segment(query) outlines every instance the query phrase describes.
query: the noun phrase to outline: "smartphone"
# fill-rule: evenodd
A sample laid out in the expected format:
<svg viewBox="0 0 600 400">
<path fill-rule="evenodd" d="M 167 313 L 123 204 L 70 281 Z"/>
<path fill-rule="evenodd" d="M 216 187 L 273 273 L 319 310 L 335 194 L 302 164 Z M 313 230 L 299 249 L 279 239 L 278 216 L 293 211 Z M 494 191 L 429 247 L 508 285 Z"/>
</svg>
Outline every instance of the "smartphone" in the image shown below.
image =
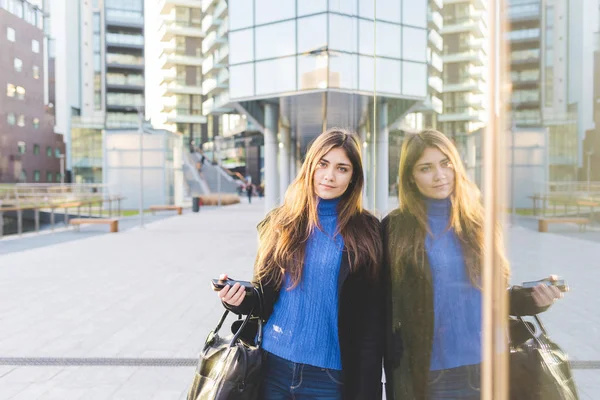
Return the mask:
<svg viewBox="0 0 600 400">
<path fill-rule="evenodd" d="M 544 284 L 548 286 L 554 286 L 558 288 L 561 292 L 566 292 L 570 289 L 564 279 L 553 281 L 545 279 L 542 280 L 523 282 L 521 286 L 524 288 L 532 288 L 540 284 Z"/>
<path fill-rule="evenodd" d="M 234 283 L 239 283 L 240 285 L 244 287 L 246 292 L 253 293 L 253 290 L 254 286 L 251 282 L 245 281 L 240 281 L 229 278 L 225 280 L 215 279 L 211 280 L 214 292 L 215 291 L 219 291 L 225 287 L 227 285 L 232 286 L 236 284 Z"/>
</svg>

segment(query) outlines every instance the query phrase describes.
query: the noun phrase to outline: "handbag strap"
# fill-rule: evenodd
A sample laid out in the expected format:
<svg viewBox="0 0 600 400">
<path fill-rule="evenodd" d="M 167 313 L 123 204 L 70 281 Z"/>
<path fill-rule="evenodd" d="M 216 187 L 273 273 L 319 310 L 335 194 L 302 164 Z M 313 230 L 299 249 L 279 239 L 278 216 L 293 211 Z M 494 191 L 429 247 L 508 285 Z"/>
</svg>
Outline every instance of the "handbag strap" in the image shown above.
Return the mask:
<svg viewBox="0 0 600 400">
<path fill-rule="evenodd" d="M 233 337 L 228 347 L 234 347 L 238 341 L 239 338 L 245 327 L 250 320 L 255 309 L 257 307 L 262 310 L 262 300 L 260 296 L 259 292 L 254 286 L 254 295 L 257 296 L 257 306 L 253 307 L 246 317 L 234 336 Z M 257 318 L 258 322 L 258 330 L 256 342 L 258 347 L 260 347 L 262 343 L 263 331 L 262 320 L 260 316 Z M 223 319 L 220 323 L 222 324 Z"/>
<path fill-rule="evenodd" d="M 523 318 L 519 316 L 518 319 L 525 327 L 530 334 L 533 339 L 543 348 L 547 345 L 541 341 L 539 336 L 535 334 L 535 332 Z M 543 324 L 540 319 L 537 315 L 534 315 L 534 318 L 540 329 L 540 330 L 544 336 L 547 336 L 547 332 Z"/>
</svg>

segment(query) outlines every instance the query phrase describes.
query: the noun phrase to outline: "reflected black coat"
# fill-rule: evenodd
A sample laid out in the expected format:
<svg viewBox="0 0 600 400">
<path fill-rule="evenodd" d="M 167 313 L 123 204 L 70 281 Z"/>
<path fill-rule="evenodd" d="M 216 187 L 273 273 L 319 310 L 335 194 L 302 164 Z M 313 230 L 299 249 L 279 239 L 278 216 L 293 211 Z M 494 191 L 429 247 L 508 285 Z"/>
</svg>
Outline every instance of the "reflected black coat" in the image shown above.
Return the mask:
<svg viewBox="0 0 600 400">
<path fill-rule="evenodd" d="M 386 380 L 386 396 L 388 400 L 427 400 L 427 379 L 429 371 L 434 331 L 434 316 L 433 293 L 431 270 L 427 261 L 424 270 L 408 262 L 403 262 L 401 274 L 393 261 L 402 259 L 394 244 L 396 235 L 404 235 L 411 234 L 411 226 L 415 226 L 416 222 L 412 216 L 395 210 L 382 221 L 382 235 L 384 256 L 383 279 L 387 284 L 385 304 L 386 344 L 384 352 L 384 365 Z M 511 315 L 532 315 L 543 311 L 547 308 L 537 308 L 528 291 L 513 286 L 509 294 L 510 307 L 509 311 Z"/>
</svg>

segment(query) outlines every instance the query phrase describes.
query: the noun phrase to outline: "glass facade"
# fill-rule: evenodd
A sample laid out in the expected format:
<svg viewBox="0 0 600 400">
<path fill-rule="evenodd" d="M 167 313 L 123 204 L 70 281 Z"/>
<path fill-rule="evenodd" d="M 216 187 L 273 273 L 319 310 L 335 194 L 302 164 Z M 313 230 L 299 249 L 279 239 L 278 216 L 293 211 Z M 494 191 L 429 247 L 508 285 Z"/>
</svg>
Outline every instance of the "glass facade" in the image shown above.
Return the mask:
<svg viewBox="0 0 600 400">
<path fill-rule="evenodd" d="M 376 90 L 387 97 L 422 97 L 426 95 L 427 68 L 427 32 L 426 1 L 399 1 L 389 0 L 377 2 L 377 22 L 373 22 L 374 1 L 360 1 L 316 0 L 297 2 L 290 0 L 281 1 L 269 0 L 234 0 L 229 3 L 230 95 L 233 99 L 240 98 L 263 97 L 309 90 L 341 89 L 367 93 Z M 378 75 L 387 77 L 379 80 L 376 89 L 373 84 L 372 72 L 375 67 Z M 378 39 L 375 45 L 374 34 Z"/>
</svg>

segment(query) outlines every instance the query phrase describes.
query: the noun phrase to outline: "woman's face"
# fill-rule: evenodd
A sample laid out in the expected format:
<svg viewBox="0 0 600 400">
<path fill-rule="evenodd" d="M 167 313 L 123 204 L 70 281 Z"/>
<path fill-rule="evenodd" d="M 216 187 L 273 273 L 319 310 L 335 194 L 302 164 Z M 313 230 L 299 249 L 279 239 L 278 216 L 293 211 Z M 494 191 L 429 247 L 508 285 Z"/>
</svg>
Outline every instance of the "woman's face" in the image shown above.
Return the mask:
<svg viewBox="0 0 600 400">
<path fill-rule="evenodd" d="M 317 164 L 314 174 L 313 181 L 316 195 L 325 200 L 332 199 L 342 196 L 350 184 L 353 173 L 353 169 L 352 164 L 345 151 L 341 148 L 334 148 L 324 155 Z"/>
<path fill-rule="evenodd" d="M 418 160 L 413 168 L 412 176 L 418 189 L 423 196 L 434 199 L 444 199 L 450 196 L 454 189 L 455 173 L 454 168 L 448 157 L 437 148 L 426 148 L 422 155 Z"/>
</svg>

